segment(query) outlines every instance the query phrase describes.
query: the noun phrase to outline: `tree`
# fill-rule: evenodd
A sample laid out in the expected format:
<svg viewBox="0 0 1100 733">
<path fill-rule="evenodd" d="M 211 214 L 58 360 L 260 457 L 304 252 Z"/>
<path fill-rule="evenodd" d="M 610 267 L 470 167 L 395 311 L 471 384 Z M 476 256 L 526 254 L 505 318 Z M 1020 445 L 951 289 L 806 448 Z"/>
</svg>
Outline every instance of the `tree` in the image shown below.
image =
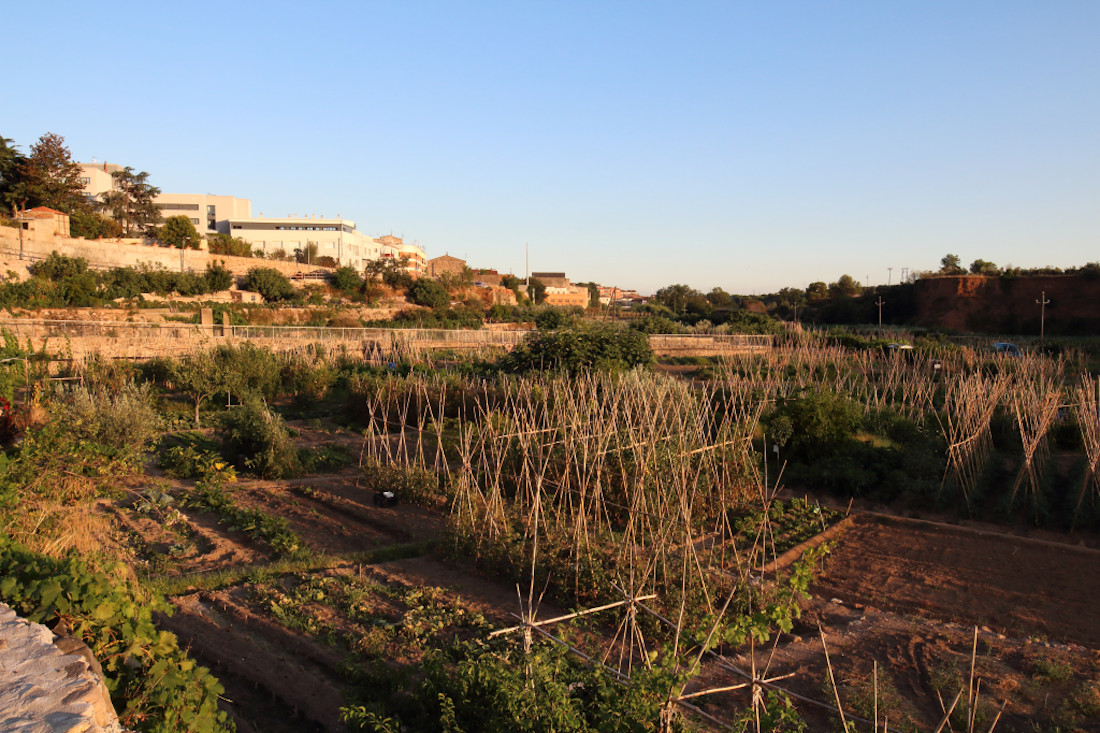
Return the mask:
<svg viewBox="0 0 1100 733">
<path fill-rule="evenodd" d="M 542 281 L 537 278 L 532 277 L 528 279 L 527 292 L 529 299 L 535 304 L 540 304 L 544 302 L 546 298 L 546 286 Z"/>
<path fill-rule="evenodd" d="M 456 293 L 464 291 L 471 287 L 474 281 L 474 271 L 468 267 L 464 265 L 461 271 L 457 272 L 445 272 L 440 276 L 439 280 L 448 291 L 452 293 Z"/>
<path fill-rule="evenodd" d="M 82 237 L 89 239 L 122 237 L 123 233 L 122 226 L 117 221 L 90 210 L 80 210 L 70 213 L 70 236 L 75 237 Z"/>
<path fill-rule="evenodd" d="M 364 268 L 367 275 L 372 278 L 381 278 L 386 285 L 395 289 L 408 289 L 413 283 L 413 279 L 407 269 L 409 260 L 409 256 L 403 256 L 397 259 L 386 257 L 378 258 L 367 263 Z"/>
<path fill-rule="evenodd" d="M 954 254 L 946 254 L 941 260 L 941 265 L 940 274 L 949 275 L 955 275 L 964 274 L 965 272 L 961 265 L 961 261 L 959 256 Z"/>
<path fill-rule="evenodd" d="M 46 206 L 69 214 L 88 208 L 81 176 L 81 167 L 72 160 L 70 152 L 64 144 L 64 138 L 53 133 L 45 133 L 33 147 L 30 154 L 22 163 L 21 174 L 25 184 L 27 201 L 32 206 Z"/>
<path fill-rule="evenodd" d="M 832 298 L 850 298 L 859 295 L 862 289 L 858 282 L 850 275 L 844 274 L 836 282 L 829 285 L 829 293 Z"/>
<path fill-rule="evenodd" d="M 159 238 L 164 243 L 177 248 L 184 248 L 199 249 L 201 238 L 190 219 L 183 215 L 177 215 L 168 218 L 160 232 Z"/>
<path fill-rule="evenodd" d="M 296 248 L 294 251 L 294 257 L 297 262 L 301 264 L 312 264 L 316 263 L 318 255 L 318 244 L 309 240 L 304 248 Z"/>
<path fill-rule="evenodd" d="M 359 292 L 363 288 L 364 281 L 355 268 L 350 266 L 344 266 L 336 269 L 333 276 L 333 286 L 346 295 L 351 296 Z"/>
<path fill-rule="evenodd" d="M 426 277 L 416 280 L 408 290 L 409 299 L 415 304 L 433 308 L 443 308 L 450 304 L 450 295 L 446 287 L 439 282 Z"/>
<path fill-rule="evenodd" d="M 149 237 L 162 220 L 160 209 L 154 202 L 154 198 L 160 193 L 160 189 L 148 183 L 149 174 L 145 172 L 136 172 L 128 166 L 123 169 L 111 173 L 114 184 L 114 190 L 103 193 L 96 208 L 107 213 L 122 226 L 125 236 L 130 236 L 136 232 Z"/>
<path fill-rule="evenodd" d="M 654 297 L 660 303 L 666 306 L 676 314 L 681 315 L 685 312 L 687 304 L 689 299 L 695 296 L 702 297 L 702 294 L 689 286 L 682 284 L 674 284 L 658 290 Z"/>
<path fill-rule="evenodd" d="M 218 254 L 230 256 L 245 257 L 253 257 L 254 254 L 249 243 L 242 239 L 223 233 L 207 234 L 208 249 L 211 254 Z"/>
<path fill-rule="evenodd" d="M 706 295 L 706 299 L 716 308 L 728 308 L 732 306 L 732 296 L 720 287 L 715 287 Z"/>
<path fill-rule="evenodd" d="M 194 400 L 194 418 L 196 428 L 200 427 L 200 409 L 203 402 L 224 388 L 225 382 L 222 363 L 220 364 L 213 349 L 204 349 L 184 356 L 179 362 L 171 362 L 170 377 L 174 387 L 183 393 L 188 395 Z"/>
<path fill-rule="evenodd" d="M 587 288 L 589 296 L 588 308 L 593 309 L 598 309 L 600 306 L 600 288 L 598 284 L 594 282 L 578 283 L 578 285 Z"/>
<path fill-rule="evenodd" d="M 828 286 L 822 281 L 817 281 L 807 285 L 805 296 L 806 301 L 811 303 L 823 301 L 828 298 Z"/>
<path fill-rule="evenodd" d="M 243 289 L 259 293 L 266 301 L 291 300 L 296 296 L 297 291 L 284 274 L 273 268 L 254 267 L 248 271 L 241 285 Z"/>
<path fill-rule="evenodd" d="M 15 211 L 21 202 L 26 198 L 25 185 L 22 174 L 22 170 L 25 160 L 24 156 L 12 145 L 13 140 L 0 136 L 0 205 L 5 210 Z"/>
<path fill-rule="evenodd" d="M 970 273 L 977 275 L 990 276 L 995 276 L 999 275 L 999 270 L 995 263 L 981 259 L 976 259 L 970 266 Z"/>
<path fill-rule="evenodd" d="M 502 287 L 512 290 L 516 298 L 517 303 L 524 301 L 524 296 L 520 289 L 522 282 L 519 278 L 512 274 L 506 274 L 501 277 L 500 283 Z"/>
</svg>

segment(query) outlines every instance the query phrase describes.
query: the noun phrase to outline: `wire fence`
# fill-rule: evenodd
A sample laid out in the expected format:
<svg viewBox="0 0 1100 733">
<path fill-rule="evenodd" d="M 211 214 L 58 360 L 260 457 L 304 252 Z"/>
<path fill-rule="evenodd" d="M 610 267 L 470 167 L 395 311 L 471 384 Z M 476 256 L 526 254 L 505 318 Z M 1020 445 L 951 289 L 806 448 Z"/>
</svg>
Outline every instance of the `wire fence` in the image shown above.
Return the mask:
<svg viewBox="0 0 1100 733">
<path fill-rule="evenodd" d="M 203 346 L 229 342 L 256 341 L 277 350 L 296 349 L 313 343 L 354 344 L 362 348 L 461 349 L 510 349 L 522 341 L 530 331 L 481 329 L 477 330 L 421 329 L 274 325 L 242 325 L 105 321 L 83 321 L 52 319 L 0 319 L 0 329 L 22 341 L 28 340 L 36 346 L 48 344 L 55 349 L 61 341 L 75 357 L 98 352 L 122 357 L 127 349 L 134 349 L 134 356 L 146 355 L 150 352 L 174 353 Z M 768 335 L 651 334 L 649 340 L 654 352 L 660 355 L 690 355 L 732 353 L 770 349 L 775 337 Z"/>
</svg>

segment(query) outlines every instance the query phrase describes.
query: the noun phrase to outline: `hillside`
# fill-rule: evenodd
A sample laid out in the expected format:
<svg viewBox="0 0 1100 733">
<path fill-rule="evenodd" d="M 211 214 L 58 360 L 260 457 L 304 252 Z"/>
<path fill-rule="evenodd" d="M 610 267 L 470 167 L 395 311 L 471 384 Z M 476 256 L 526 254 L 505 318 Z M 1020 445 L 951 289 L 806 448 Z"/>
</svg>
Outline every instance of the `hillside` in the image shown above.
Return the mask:
<svg viewBox="0 0 1100 733">
<path fill-rule="evenodd" d="M 926 327 L 990 333 L 1039 334 L 1041 311 L 1038 301 L 1044 296 L 1049 301 L 1045 310 L 1045 330 L 1048 335 L 1079 335 L 1096 332 L 1100 327 L 1100 279 L 1074 275 L 1052 275 L 1015 278 L 972 276 L 922 278 L 915 283 L 916 315 L 913 324 Z"/>
</svg>

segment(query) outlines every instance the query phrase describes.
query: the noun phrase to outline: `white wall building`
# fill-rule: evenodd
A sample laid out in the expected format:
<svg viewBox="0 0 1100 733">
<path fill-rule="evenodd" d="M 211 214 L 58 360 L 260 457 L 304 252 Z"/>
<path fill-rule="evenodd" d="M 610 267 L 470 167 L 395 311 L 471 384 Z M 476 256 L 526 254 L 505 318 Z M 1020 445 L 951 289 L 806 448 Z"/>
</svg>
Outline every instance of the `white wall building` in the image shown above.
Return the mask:
<svg viewBox="0 0 1100 733">
<path fill-rule="evenodd" d="M 265 256 L 280 250 L 292 258 L 296 249 L 305 251 L 309 243 L 317 244 L 317 257 L 329 256 L 341 266 L 348 265 L 362 271 L 366 263 L 374 259 L 408 257 L 408 271 L 422 275 L 426 270 L 426 255 L 420 245 L 404 243 L 401 238 L 388 235 L 374 239 L 358 231 L 354 221 L 341 218 L 294 217 L 280 218 L 251 217 L 251 200 L 207 194 L 160 193 L 154 200 L 165 219 L 178 215 L 187 216 L 201 235 L 221 233 L 242 239 Z M 90 199 L 116 188 L 111 173 L 123 170 L 123 166 L 104 163 L 81 163 L 81 180 Z"/>
<path fill-rule="evenodd" d="M 239 217 L 230 219 L 228 233 L 247 242 L 266 256 L 281 250 L 288 256 L 293 256 L 295 250 L 305 251 L 310 243 L 317 244 L 317 257 L 329 256 L 341 266 L 351 266 L 362 271 L 365 262 L 382 257 L 382 244 L 358 231 L 354 221 L 341 218 L 334 219 L 310 217 L 266 218 Z"/>
<path fill-rule="evenodd" d="M 251 215 L 251 203 L 249 199 L 241 199 L 230 196 L 221 196 L 205 194 L 185 194 L 163 193 L 156 196 L 154 200 L 164 218 L 180 215 L 187 216 L 200 234 L 205 235 L 217 233 L 232 234 L 230 220 L 238 218 L 248 219 Z"/>
</svg>

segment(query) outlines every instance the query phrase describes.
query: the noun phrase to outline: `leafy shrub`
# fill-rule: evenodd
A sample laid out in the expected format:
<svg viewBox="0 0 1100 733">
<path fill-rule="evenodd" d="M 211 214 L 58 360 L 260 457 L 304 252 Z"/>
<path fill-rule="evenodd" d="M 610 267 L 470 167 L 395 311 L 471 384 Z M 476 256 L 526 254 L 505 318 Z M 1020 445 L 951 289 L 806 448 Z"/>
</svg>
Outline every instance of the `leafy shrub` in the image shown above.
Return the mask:
<svg viewBox="0 0 1100 733">
<path fill-rule="evenodd" d="M 408 292 L 409 300 L 415 304 L 433 308 L 443 308 L 450 304 L 450 296 L 446 288 L 438 281 L 428 278 L 419 278 L 409 288 Z"/>
<path fill-rule="evenodd" d="M 677 323 L 666 317 L 658 315 L 646 315 L 631 322 L 630 328 L 637 331 L 648 334 L 675 334 L 683 332 L 684 329 Z"/>
<path fill-rule="evenodd" d="M 204 277 L 205 292 L 218 292 L 229 290 L 234 283 L 234 277 L 232 273 L 221 265 L 221 263 L 216 262 L 214 263 L 208 263 Z"/>
<path fill-rule="evenodd" d="M 277 301 L 292 300 L 296 297 L 297 291 L 286 276 L 277 269 L 271 268 L 256 267 L 250 269 L 243 280 L 241 285 L 243 289 L 259 293 L 267 301 Z"/>
<path fill-rule="evenodd" d="M 304 354 L 296 353 L 287 357 L 281 369 L 281 390 L 285 393 L 293 395 L 300 402 L 316 402 L 322 400 L 336 381 L 336 372 L 330 365 L 322 361 L 311 359 Z"/>
<path fill-rule="evenodd" d="M 217 450 L 217 443 L 199 433 L 182 433 L 163 438 L 160 447 L 159 464 L 168 475 L 178 478 L 207 478 L 221 475 L 225 481 L 235 481 L 235 473 L 232 466 L 227 465 L 224 459 Z"/>
<path fill-rule="evenodd" d="M 59 282 L 65 279 L 88 273 L 88 261 L 81 257 L 70 257 L 54 251 L 43 260 L 30 265 L 29 270 L 32 275 L 50 281 Z"/>
<path fill-rule="evenodd" d="M 654 358 L 646 335 L 633 329 L 620 329 L 608 326 L 562 329 L 554 331 L 538 331 L 528 335 L 522 342 L 497 362 L 499 368 L 512 374 L 538 370 L 559 370 L 574 373 L 592 369 L 617 371 L 652 365 Z"/>
<path fill-rule="evenodd" d="M 227 454 L 240 466 L 265 479 L 276 479 L 293 475 L 299 471 L 298 455 L 292 441 L 290 433 L 281 417 L 270 410 L 258 397 L 249 396 L 242 405 L 226 414 L 217 430 Z"/>
<path fill-rule="evenodd" d="M 416 309 L 405 309 L 394 314 L 392 321 L 372 321 L 369 325 L 381 327 L 415 328 L 468 329 L 480 329 L 485 322 L 480 312 L 463 307 L 457 308 L 439 308 L 430 310 Z"/>
<path fill-rule="evenodd" d="M 74 436 L 122 450 L 137 451 L 159 431 L 159 423 L 152 401 L 151 387 L 128 382 L 118 392 L 112 393 L 103 387 L 91 388 L 80 386 L 67 390 L 64 395 L 64 416 L 59 415 L 58 419 L 64 419 Z"/>
<path fill-rule="evenodd" d="M 539 313 L 535 318 L 536 327 L 540 330 L 555 330 L 569 325 L 574 320 L 561 311 L 553 308 L 546 308 Z"/>
<path fill-rule="evenodd" d="M 859 406 L 841 395 L 823 391 L 810 391 L 779 403 L 774 411 L 765 419 L 765 430 L 770 440 L 782 446 L 788 445 L 793 457 L 806 459 L 836 452 L 839 446 L 851 439 L 859 423 L 861 414 Z"/>
<path fill-rule="evenodd" d="M 364 283 L 363 279 L 355 268 L 350 266 L 344 266 L 336 269 L 333 275 L 333 286 L 346 295 L 351 296 L 361 291 Z"/>
<path fill-rule="evenodd" d="M 363 463 L 364 485 L 375 491 L 388 491 L 394 493 L 398 500 L 435 509 L 441 495 L 439 476 L 429 469 L 412 466 L 406 467 L 393 464 L 383 464 L 377 461 Z"/>
<path fill-rule="evenodd" d="M 107 685 L 123 726 L 141 731 L 213 733 L 235 729 L 225 713 L 218 710 L 218 698 L 225 690 L 206 668 L 197 665 L 179 647 L 175 635 L 157 629 L 151 614 L 155 611 L 167 613 L 170 607 L 159 597 L 148 600 L 113 566 L 99 571 L 80 558 L 70 557 L 58 560 L 31 552 L 0 534 L 0 598 L 25 618 L 38 623 L 63 622 L 71 634 L 85 642 L 102 665 Z"/>
<path fill-rule="evenodd" d="M 729 328 L 730 332 L 746 334 L 777 334 L 782 333 L 784 329 L 781 323 L 770 316 L 745 310 L 737 310 L 730 313 L 721 324 Z"/>
</svg>

